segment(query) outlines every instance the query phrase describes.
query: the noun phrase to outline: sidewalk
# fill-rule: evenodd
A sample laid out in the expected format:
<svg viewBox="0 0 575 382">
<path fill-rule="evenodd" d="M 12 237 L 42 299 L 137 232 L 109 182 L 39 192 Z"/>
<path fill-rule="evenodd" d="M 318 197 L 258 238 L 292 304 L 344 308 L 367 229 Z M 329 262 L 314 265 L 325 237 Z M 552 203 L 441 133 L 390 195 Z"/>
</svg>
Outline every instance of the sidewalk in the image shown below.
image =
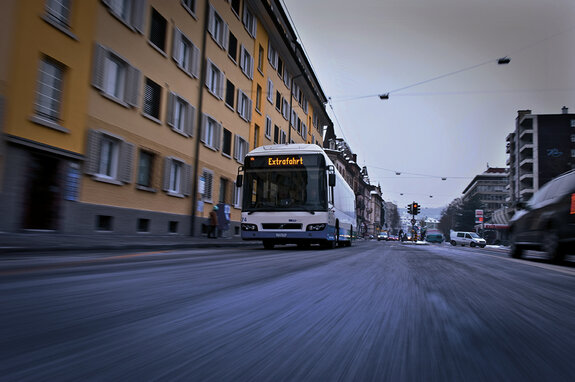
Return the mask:
<svg viewBox="0 0 575 382">
<path fill-rule="evenodd" d="M 98 233 L 91 235 L 74 235 L 49 232 L 37 232 L 15 233 L 0 232 L 0 254 L 57 252 L 91 250 L 129 250 L 133 249 L 142 250 L 154 250 L 225 247 L 249 246 L 258 245 L 258 242 L 250 241 L 243 241 L 240 236 L 231 236 L 214 239 L 210 239 L 205 236 L 194 237 L 177 235 L 166 235 L 162 236 L 145 234 L 137 235 L 121 235 Z"/>
</svg>

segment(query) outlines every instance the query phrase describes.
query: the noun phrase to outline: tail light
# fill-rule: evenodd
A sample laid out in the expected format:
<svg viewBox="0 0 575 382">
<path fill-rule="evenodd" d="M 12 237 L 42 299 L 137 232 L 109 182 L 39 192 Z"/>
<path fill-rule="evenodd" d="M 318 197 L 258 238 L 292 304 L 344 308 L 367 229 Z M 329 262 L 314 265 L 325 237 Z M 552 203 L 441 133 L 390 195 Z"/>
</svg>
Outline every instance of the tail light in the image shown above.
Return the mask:
<svg viewBox="0 0 575 382">
<path fill-rule="evenodd" d="M 571 194 L 571 201 L 570 214 L 575 214 L 575 193 Z"/>
</svg>

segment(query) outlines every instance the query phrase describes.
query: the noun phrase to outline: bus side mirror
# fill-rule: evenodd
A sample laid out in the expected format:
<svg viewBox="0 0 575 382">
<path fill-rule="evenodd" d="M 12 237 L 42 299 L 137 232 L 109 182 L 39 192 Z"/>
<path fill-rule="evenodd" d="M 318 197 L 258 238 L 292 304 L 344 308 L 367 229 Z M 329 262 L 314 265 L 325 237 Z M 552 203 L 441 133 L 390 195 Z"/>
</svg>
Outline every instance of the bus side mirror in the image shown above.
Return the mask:
<svg viewBox="0 0 575 382">
<path fill-rule="evenodd" d="M 329 176 L 329 186 L 331 187 L 335 187 L 336 183 L 336 177 L 334 173 L 330 173 Z"/>
<path fill-rule="evenodd" d="M 240 188 L 241 186 L 242 188 L 243 180 L 243 176 L 242 174 L 238 174 L 236 180 L 236 187 Z"/>
</svg>

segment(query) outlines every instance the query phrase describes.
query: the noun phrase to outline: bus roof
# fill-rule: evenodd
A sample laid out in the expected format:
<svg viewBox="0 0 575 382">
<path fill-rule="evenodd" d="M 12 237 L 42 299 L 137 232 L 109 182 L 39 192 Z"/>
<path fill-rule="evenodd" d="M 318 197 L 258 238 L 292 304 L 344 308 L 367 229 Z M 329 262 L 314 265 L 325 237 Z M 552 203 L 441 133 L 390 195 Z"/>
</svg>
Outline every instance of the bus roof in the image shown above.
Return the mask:
<svg viewBox="0 0 575 382">
<path fill-rule="evenodd" d="M 276 144 L 274 145 L 269 145 L 259 146 L 251 151 L 246 155 L 255 156 L 277 155 L 280 154 L 315 154 L 320 153 L 325 155 L 324 149 L 315 144 Z"/>
</svg>

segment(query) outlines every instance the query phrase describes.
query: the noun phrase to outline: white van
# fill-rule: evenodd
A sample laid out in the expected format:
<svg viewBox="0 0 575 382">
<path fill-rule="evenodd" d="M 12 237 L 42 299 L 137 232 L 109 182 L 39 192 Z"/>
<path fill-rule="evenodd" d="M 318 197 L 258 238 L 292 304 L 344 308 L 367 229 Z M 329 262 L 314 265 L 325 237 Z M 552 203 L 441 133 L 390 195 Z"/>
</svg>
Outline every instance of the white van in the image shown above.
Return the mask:
<svg viewBox="0 0 575 382">
<path fill-rule="evenodd" d="M 460 245 L 464 246 L 468 245 L 471 247 L 480 246 L 478 247 L 484 248 L 486 245 L 486 241 L 480 237 L 480 236 L 473 232 L 460 232 L 450 231 L 450 241 L 453 246 Z"/>
</svg>

